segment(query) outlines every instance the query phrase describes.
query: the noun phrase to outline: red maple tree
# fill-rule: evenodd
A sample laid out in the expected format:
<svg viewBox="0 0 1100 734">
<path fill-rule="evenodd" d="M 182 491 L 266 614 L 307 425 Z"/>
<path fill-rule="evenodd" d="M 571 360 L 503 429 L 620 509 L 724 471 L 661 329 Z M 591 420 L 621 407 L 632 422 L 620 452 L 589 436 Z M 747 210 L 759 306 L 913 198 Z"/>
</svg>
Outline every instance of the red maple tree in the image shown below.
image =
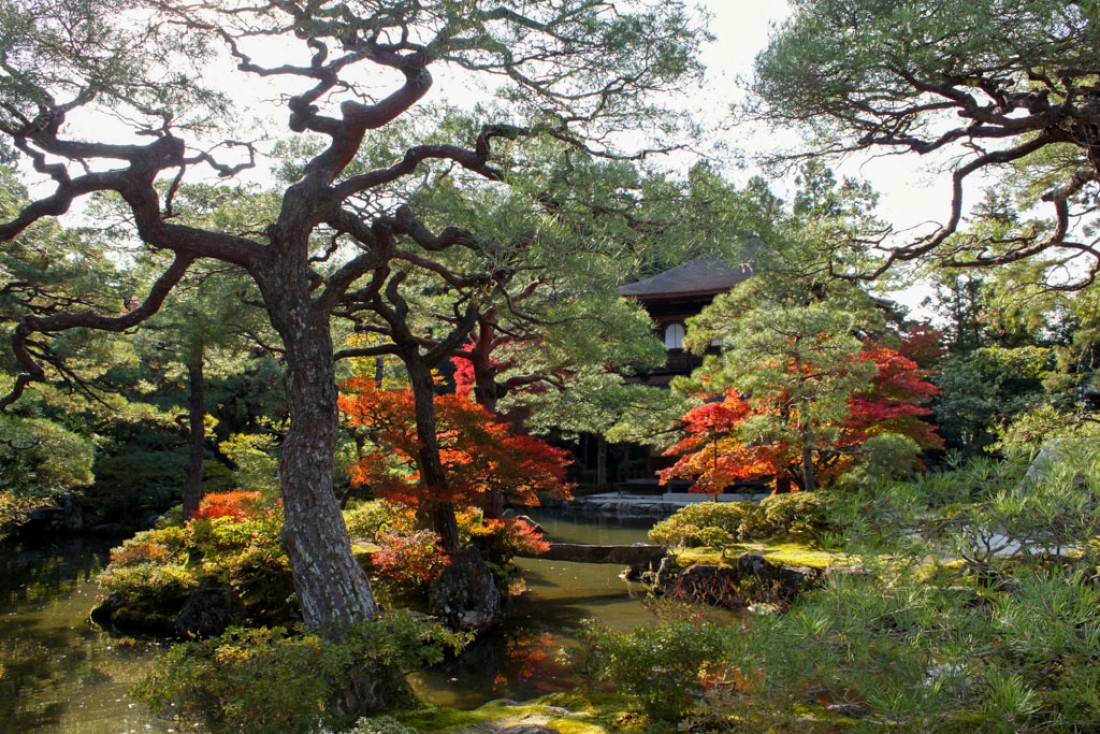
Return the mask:
<svg viewBox="0 0 1100 734">
<path fill-rule="evenodd" d="M 518 504 L 538 504 L 538 492 L 553 492 L 567 497 L 573 487 L 564 478 L 570 460 L 568 452 L 531 436 L 512 435 L 507 424 L 467 398 L 456 395 L 437 395 L 434 399 L 437 416 L 440 453 L 448 481 L 448 497 L 429 499 L 479 506 L 491 491 L 503 492 Z M 349 424 L 368 439 L 369 449 L 363 452 L 352 470 L 353 486 L 369 486 L 377 496 L 415 507 L 426 499 L 417 465 L 418 445 L 415 428 L 413 395 L 409 390 L 378 390 L 370 379 L 358 378 L 344 383 L 339 405 Z"/>
<path fill-rule="evenodd" d="M 755 443 L 744 439 L 744 430 L 750 422 L 788 420 L 789 412 L 783 409 L 785 397 L 781 392 L 748 397 L 729 387 L 719 398 L 692 409 L 682 418 L 682 429 L 687 435 L 665 455 L 678 457 L 675 465 L 659 473 L 663 484 L 676 477 L 696 480 L 691 491 L 717 494 L 738 483 L 789 476 L 797 482 L 800 474 L 797 468 L 802 458 L 801 448 L 787 438 L 794 432 L 777 431 L 777 439 Z M 853 393 L 848 400 L 848 415 L 834 427 L 832 442 L 815 448 L 815 474 L 826 483 L 840 475 L 856 461 L 860 446 L 877 434 L 894 433 L 907 436 L 923 449 L 942 448 L 942 442 L 933 425 L 923 419 L 932 412 L 925 405 L 939 390 L 926 379 L 930 371 L 920 369 L 915 361 L 888 347 L 869 342 L 860 355 L 860 361 L 874 363 L 876 372 L 867 388 Z"/>
</svg>

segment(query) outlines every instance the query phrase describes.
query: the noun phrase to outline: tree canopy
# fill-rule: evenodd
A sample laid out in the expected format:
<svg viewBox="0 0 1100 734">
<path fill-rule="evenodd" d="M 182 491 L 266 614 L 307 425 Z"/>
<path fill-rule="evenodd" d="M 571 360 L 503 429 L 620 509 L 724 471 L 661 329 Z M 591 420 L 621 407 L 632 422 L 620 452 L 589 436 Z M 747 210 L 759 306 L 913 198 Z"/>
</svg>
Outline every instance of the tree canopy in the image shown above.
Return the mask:
<svg viewBox="0 0 1100 734">
<path fill-rule="evenodd" d="M 813 131 L 812 154 L 840 154 L 863 151 L 927 155 L 948 161 L 953 190 L 949 213 L 940 226 L 900 245 L 884 239 L 872 245 L 886 256 L 875 268 L 843 274 L 873 278 L 895 261 L 908 261 L 934 254 L 950 263 L 967 266 L 1010 263 L 1033 257 L 1044 263 L 1042 278 L 1057 288 L 1077 288 L 1091 282 L 1100 270 L 1100 252 L 1096 248 L 1094 207 L 1100 187 L 1100 93 L 1096 85 L 1100 44 L 1100 4 L 1091 1 L 1031 0 L 950 0 L 883 2 L 876 0 L 795 0 L 791 17 L 777 29 L 766 49 L 757 57 L 752 114 L 771 122 L 808 126 Z M 986 176 L 1001 180 L 1009 195 L 1000 206 L 977 211 L 976 217 L 998 226 L 968 233 L 966 190 L 980 186 Z"/>
<path fill-rule="evenodd" d="M 127 312 L 55 309 L 23 316 L 12 339 L 21 370 L 5 406 L 33 383 L 50 377 L 41 357 L 64 330 L 80 327 L 120 332 L 136 327 L 157 312 L 197 259 L 211 259 L 239 267 L 254 281 L 283 353 L 290 427 L 280 453 L 286 543 L 305 620 L 312 627 L 369 619 L 377 609 L 367 579 L 352 556 L 331 483 L 338 422 L 333 324 L 381 324 L 391 339 L 375 351 L 401 356 L 414 388 L 430 394 L 417 405 L 424 477 L 438 460 L 427 369 L 461 344 L 480 311 L 521 263 L 521 255 L 539 235 L 538 221 L 498 239 L 441 219 L 405 182 L 459 177 L 475 183 L 457 194 L 471 210 L 532 173 L 510 152 L 528 145 L 549 146 L 563 163 L 594 157 L 642 157 L 648 149 L 677 147 L 675 114 L 659 114 L 653 93 L 680 87 L 700 72 L 695 53 L 705 34 L 692 23 L 681 2 L 642 5 L 598 0 L 556 0 L 544 3 L 435 0 L 413 3 L 360 0 L 347 2 L 181 3 L 94 0 L 83 3 L 30 2 L 5 7 L 0 15 L 0 131 L 36 179 L 35 197 L 0 223 L 0 240 L 11 241 L 94 195 L 121 200 L 130 226 L 125 236 L 172 259 Z M 176 202 L 181 186 L 197 177 L 222 185 L 272 152 L 248 137 L 246 107 L 283 115 L 284 185 L 272 192 L 273 205 L 249 222 L 177 219 Z M 432 69 L 448 68 L 475 89 L 481 76 L 498 101 L 477 109 L 465 124 L 413 112 L 433 87 Z M 459 292 L 448 334 L 431 345 L 409 319 L 414 299 L 425 289 L 415 274 Z M 272 95 L 257 101 L 248 95 L 252 82 L 274 84 Z M 673 142 L 650 145 L 635 133 L 658 129 Z M 565 244 L 582 251 L 586 241 L 575 226 Z M 473 257 L 447 262 L 448 253 L 459 249 Z"/>
</svg>

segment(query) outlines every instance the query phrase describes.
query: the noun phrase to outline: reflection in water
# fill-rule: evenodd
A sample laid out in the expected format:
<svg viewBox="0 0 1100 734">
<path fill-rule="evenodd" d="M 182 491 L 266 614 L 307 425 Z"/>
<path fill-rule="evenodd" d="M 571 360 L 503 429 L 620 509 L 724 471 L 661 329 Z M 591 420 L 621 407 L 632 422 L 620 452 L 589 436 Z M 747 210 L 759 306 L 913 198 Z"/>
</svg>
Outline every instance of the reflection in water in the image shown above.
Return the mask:
<svg viewBox="0 0 1100 734">
<path fill-rule="evenodd" d="M 0 720 L 4 734 L 120 734 L 132 732 L 166 732 L 181 729 L 160 720 L 126 695 L 158 652 L 155 644 L 111 639 L 91 629 L 86 618 L 99 592 L 92 580 L 105 561 L 107 547 L 87 546 L 76 540 L 62 545 L 35 549 L 0 547 Z"/>
<path fill-rule="evenodd" d="M 643 589 L 620 578 L 621 566 L 520 559 L 516 560 L 529 590 L 516 600 L 514 616 L 496 633 L 482 636 L 462 657 L 410 677 L 419 696 L 438 705 L 469 709 L 498 698 L 522 700 L 577 687 L 579 683 L 570 663 L 579 651 L 577 632 L 584 620 L 592 619 L 617 629 L 628 629 L 657 619 Z M 646 526 L 623 524 L 616 521 L 581 521 L 546 512 L 530 513 L 551 540 L 602 545 L 625 545 L 646 541 Z M 716 610 L 705 615 L 710 622 L 727 624 L 737 618 L 733 613 Z"/>
<path fill-rule="evenodd" d="M 28 550 L 0 547 L 0 730 L 5 734 L 114 734 L 179 732 L 192 729 L 184 724 L 160 720 L 126 694 L 144 674 L 161 649 L 156 643 L 111 638 L 94 631 L 86 620 L 99 592 L 92 579 L 105 563 L 107 549 L 75 542 L 46 549 Z M 579 651 L 575 630 L 589 617 L 622 630 L 655 619 L 642 591 L 619 578 L 619 566 L 520 559 L 519 564 L 529 590 L 515 602 L 515 616 L 501 629 L 482 637 L 461 658 L 411 677 L 414 687 L 428 702 L 470 709 L 494 698 L 526 699 L 575 687 L 577 682 L 569 661 Z M 645 540 L 645 528 L 610 522 L 583 523 L 544 512 L 534 516 L 553 540 L 599 544 L 628 544 Z"/>
</svg>

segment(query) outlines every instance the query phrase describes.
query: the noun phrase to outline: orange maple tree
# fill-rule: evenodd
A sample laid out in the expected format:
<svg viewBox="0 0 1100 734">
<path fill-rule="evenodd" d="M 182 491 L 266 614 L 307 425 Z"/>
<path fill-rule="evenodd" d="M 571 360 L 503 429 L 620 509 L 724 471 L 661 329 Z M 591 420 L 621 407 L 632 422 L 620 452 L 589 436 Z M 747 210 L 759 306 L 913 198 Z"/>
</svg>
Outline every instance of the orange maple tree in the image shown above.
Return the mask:
<svg viewBox="0 0 1100 734">
<path fill-rule="evenodd" d="M 568 497 L 572 487 L 565 479 L 566 469 L 571 460 L 568 453 L 531 436 L 512 435 L 507 424 L 467 398 L 456 395 L 436 395 L 434 399 L 438 424 L 438 438 L 443 465 L 448 477 L 448 497 L 429 499 L 477 506 L 492 491 L 504 492 L 517 504 L 538 504 L 538 492 L 552 492 Z M 343 383 L 340 408 L 350 426 L 368 439 L 369 448 L 363 452 L 352 469 L 353 486 L 369 486 L 377 496 L 415 507 L 425 499 L 416 462 L 418 446 L 415 428 L 413 394 L 407 390 L 377 389 L 369 378 L 357 378 Z"/>
<path fill-rule="evenodd" d="M 207 493 L 201 500 L 198 508 L 192 515 L 191 519 L 213 519 L 223 517 L 231 517 L 241 521 L 261 514 L 269 509 L 264 507 L 265 502 L 260 492 L 252 491 L 234 490 L 232 491 Z"/>
<path fill-rule="evenodd" d="M 750 422 L 791 420 L 790 410 L 784 410 L 786 397 L 781 391 L 749 396 L 731 387 L 716 399 L 690 410 L 681 421 L 685 437 L 664 455 L 679 457 L 673 466 L 659 473 L 663 484 L 674 478 L 694 479 L 693 492 L 717 494 L 738 483 L 787 476 L 798 482 L 800 475 L 801 448 L 785 437 L 795 434 L 790 431 L 776 431 L 777 439 L 761 442 L 746 441 L 744 429 Z M 923 419 L 933 411 L 924 406 L 939 390 L 926 379 L 930 373 L 918 367 L 917 363 L 891 348 L 869 342 L 859 356 L 860 361 L 874 363 L 876 371 L 869 385 L 849 396 L 847 416 L 833 427 L 832 439 L 827 445 L 815 447 L 815 473 L 826 482 L 836 478 L 856 461 L 860 447 L 872 436 L 888 433 L 906 435 L 922 449 L 942 448 L 942 442 L 933 425 Z"/>
</svg>

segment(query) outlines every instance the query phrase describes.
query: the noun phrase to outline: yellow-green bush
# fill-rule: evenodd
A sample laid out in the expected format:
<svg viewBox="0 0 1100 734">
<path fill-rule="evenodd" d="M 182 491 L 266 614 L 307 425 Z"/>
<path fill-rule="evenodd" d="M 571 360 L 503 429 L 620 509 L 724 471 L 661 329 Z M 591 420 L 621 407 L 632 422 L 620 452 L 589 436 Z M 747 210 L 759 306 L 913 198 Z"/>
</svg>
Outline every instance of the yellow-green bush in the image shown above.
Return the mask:
<svg viewBox="0 0 1100 734">
<path fill-rule="evenodd" d="M 280 628 L 234 629 L 217 638 L 178 645 L 158 661 L 153 672 L 135 688 L 135 694 L 159 710 L 206 721 L 214 731 L 242 734 L 305 734 L 348 727 L 356 718 L 382 704 L 393 706 L 409 700 L 410 690 L 402 675 L 417 667 L 439 661 L 447 650 L 456 650 L 466 643 L 466 636 L 445 630 L 441 625 L 413 619 L 409 614 L 394 613 L 326 635 L 292 633 Z"/>
<path fill-rule="evenodd" d="M 758 515 L 762 514 L 760 509 L 756 504 L 743 502 L 720 503 L 716 502 L 703 502 L 685 506 L 668 518 L 656 524 L 649 532 L 649 539 L 658 544 L 670 546 L 698 546 L 707 544 L 703 537 L 707 528 L 715 528 L 724 531 L 735 540 L 742 540 L 742 526 L 746 524 L 756 524 Z"/>
<path fill-rule="evenodd" d="M 373 541 L 382 532 L 414 532 L 416 523 L 413 512 L 408 508 L 383 500 L 372 500 L 352 503 L 343 513 L 349 535 L 353 538 L 362 538 Z"/>
<path fill-rule="evenodd" d="M 649 532 L 649 539 L 662 545 L 688 547 L 709 546 L 718 547 L 732 543 L 766 540 L 777 536 L 818 534 L 828 528 L 828 520 L 824 504 L 819 493 L 798 492 L 767 497 L 759 504 L 744 502 L 703 502 L 685 506 L 668 518 L 656 524 Z"/>
<path fill-rule="evenodd" d="M 110 565 L 100 576 L 98 580 L 101 587 L 108 593 L 119 592 L 127 605 L 135 604 L 147 609 L 166 608 L 180 605 L 198 584 L 197 578 L 186 566 L 170 563 L 143 562 L 130 565 Z"/>
</svg>

